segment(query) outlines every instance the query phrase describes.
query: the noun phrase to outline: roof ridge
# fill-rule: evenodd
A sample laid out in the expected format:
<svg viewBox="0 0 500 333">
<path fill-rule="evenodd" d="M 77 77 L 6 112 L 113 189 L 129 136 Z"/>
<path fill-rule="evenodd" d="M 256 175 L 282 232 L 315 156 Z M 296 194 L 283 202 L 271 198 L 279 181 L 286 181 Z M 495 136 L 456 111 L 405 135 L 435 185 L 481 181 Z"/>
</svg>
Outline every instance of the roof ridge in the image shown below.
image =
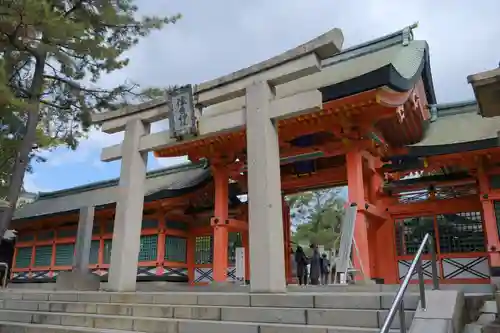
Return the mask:
<svg viewBox="0 0 500 333">
<path fill-rule="evenodd" d="M 77 186 L 66 189 L 59 190 L 51 192 L 43 192 L 39 193 L 38 200 L 42 200 L 59 197 L 91 190 L 96 189 L 109 187 L 117 185 L 119 181 L 119 177 L 111 179 L 102 181 L 94 182 L 87 184 Z M 159 177 L 168 174 L 185 171 L 192 169 L 199 168 L 206 168 L 209 163 L 205 160 L 200 161 L 202 162 L 196 163 L 188 162 L 168 167 L 150 171 L 146 175 L 146 179 Z"/>
<path fill-rule="evenodd" d="M 322 67 L 327 67 L 343 61 L 345 61 L 384 49 L 399 44 L 403 45 L 406 39 L 411 42 L 413 39 L 412 29 L 416 28 L 417 24 L 413 24 L 405 27 L 397 31 L 378 38 L 374 39 L 358 44 L 352 46 L 342 50 L 333 56 L 322 61 Z"/>
</svg>

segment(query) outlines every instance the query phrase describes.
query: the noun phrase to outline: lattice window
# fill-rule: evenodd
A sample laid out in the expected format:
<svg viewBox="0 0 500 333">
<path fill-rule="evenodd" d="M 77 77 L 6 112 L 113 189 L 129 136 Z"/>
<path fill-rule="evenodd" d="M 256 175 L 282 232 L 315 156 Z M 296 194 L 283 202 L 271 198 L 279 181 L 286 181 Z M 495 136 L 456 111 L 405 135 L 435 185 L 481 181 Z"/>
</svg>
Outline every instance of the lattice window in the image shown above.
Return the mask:
<svg viewBox="0 0 500 333">
<path fill-rule="evenodd" d="M 30 264 L 31 264 L 32 254 L 32 247 L 24 247 L 22 248 L 18 248 L 15 260 L 15 267 L 18 268 L 29 268 Z"/>
<path fill-rule="evenodd" d="M 101 229 L 101 228 L 100 224 L 94 224 L 93 227 L 92 231 L 92 235 L 100 235 Z"/>
<path fill-rule="evenodd" d="M 477 194 L 477 188 L 476 184 L 463 184 L 465 185 L 447 186 L 436 187 L 435 191 L 435 195 L 436 199 L 442 199 L 440 200 L 456 198 Z"/>
<path fill-rule="evenodd" d="M 172 236 L 166 235 L 165 240 L 165 255 L 164 259 L 167 261 L 185 263 L 187 262 L 187 239 L 182 237 Z"/>
<path fill-rule="evenodd" d="M 32 233 L 24 233 L 26 234 L 22 234 L 18 235 L 17 240 L 17 242 L 29 242 L 34 240 L 34 234 Z"/>
<path fill-rule="evenodd" d="M 34 267 L 44 267 L 49 266 L 51 265 L 52 251 L 52 245 L 47 245 L 49 246 L 37 246 L 35 249 L 35 254 Z"/>
<path fill-rule="evenodd" d="M 462 197 L 466 196 L 475 195 L 478 193 L 476 184 L 463 184 L 465 185 L 447 186 L 439 186 L 432 190 L 427 188 L 415 189 L 416 190 L 398 192 L 394 191 L 393 195 L 395 195 L 400 203 L 409 203 L 420 202 L 429 200 L 433 194 L 434 198 L 438 200 L 443 200 Z"/>
<path fill-rule="evenodd" d="M 77 229 L 75 228 L 71 228 L 73 229 L 61 229 L 57 231 L 57 236 L 58 238 L 62 238 L 75 237 L 77 234 Z"/>
<path fill-rule="evenodd" d="M 170 220 L 166 220 L 166 227 L 170 229 L 182 230 L 185 231 L 188 229 L 188 224 L 180 221 Z"/>
<path fill-rule="evenodd" d="M 491 189 L 500 189 L 500 175 L 493 175 L 489 177 L 489 184 Z"/>
<path fill-rule="evenodd" d="M 91 242 L 91 246 L 89 258 L 89 264 L 93 265 L 98 264 L 99 255 L 100 241 L 98 240 L 94 240 Z"/>
<path fill-rule="evenodd" d="M 443 253 L 485 252 L 485 239 L 483 227 L 482 216 L 480 212 L 460 212 L 462 213 L 437 215 L 437 222 L 439 230 L 440 252 Z"/>
<path fill-rule="evenodd" d="M 213 238 L 210 234 L 206 236 L 200 236 L 196 237 L 195 244 L 195 264 L 209 264 L 213 262 Z"/>
<path fill-rule="evenodd" d="M 74 252 L 75 248 L 75 244 L 58 244 L 57 246 L 56 244 L 56 249 L 55 266 L 71 266 L 73 263 Z"/>
<path fill-rule="evenodd" d="M 396 235 L 397 253 L 398 256 L 411 255 L 416 254 L 422 240 L 426 233 L 435 234 L 434 225 L 434 216 L 421 216 L 419 217 L 415 217 L 399 220 L 396 221 L 395 230 Z"/>
<path fill-rule="evenodd" d="M 143 219 L 141 228 L 144 229 L 154 229 L 158 228 L 158 221 L 157 219 L 153 219 L 149 218 L 149 219 L 144 220 Z"/>
<path fill-rule="evenodd" d="M 106 264 L 110 264 L 112 245 L 112 239 L 107 239 L 105 240 L 104 240 L 103 259 L 103 263 Z"/>
<path fill-rule="evenodd" d="M 113 229 L 114 225 L 112 221 L 111 222 L 105 223 L 104 226 L 104 233 L 113 233 Z"/>
<path fill-rule="evenodd" d="M 139 261 L 154 261 L 157 259 L 158 237 L 157 235 L 149 235 L 145 236 L 141 236 L 140 243 Z"/>
<path fill-rule="evenodd" d="M 494 201 L 494 209 L 495 213 L 496 221 L 498 236 L 500 239 L 500 201 Z"/>
<path fill-rule="evenodd" d="M 425 189 L 421 189 L 417 190 L 409 191 L 397 193 L 399 203 L 411 203 L 425 201 L 429 199 L 430 195 L 430 194 L 429 190 Z"/>
<path fill-rule="evenodd" d="M 53 230 L 42 230 L 38 232 L 37 236 L 37 240 L 42 241 L 52 240 L 55 237 L 54 232 Z"/>
</svg>

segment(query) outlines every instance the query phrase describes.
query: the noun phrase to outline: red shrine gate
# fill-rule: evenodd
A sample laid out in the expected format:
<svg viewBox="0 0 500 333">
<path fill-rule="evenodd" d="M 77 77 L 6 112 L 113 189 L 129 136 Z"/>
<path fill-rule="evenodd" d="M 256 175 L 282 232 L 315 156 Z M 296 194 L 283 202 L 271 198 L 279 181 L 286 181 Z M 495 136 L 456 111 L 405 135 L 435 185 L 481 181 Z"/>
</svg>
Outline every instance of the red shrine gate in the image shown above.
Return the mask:
<svg viewBox="0 0 500 333">
<path fill-rule="evenodd" d="M 490 275 L 500 277 L 500 241 L 495 208 L 500 207 L 500 182 L 494 180 L 500 173 L 500 151 L 496 127 L 489 126 L 493 120 L 482 121 L 475 101 L 448 105 L 438 105 L 434 91 L 429 61 L 429 50 L 426 42 L 414 40 L 411 28 L 332 54 L 315 65 L 318 71 L 290 84 L 276 80 L 275 93 L 281 86 L 283 95 L 273 96 L 282 100 L 308 95 L 314 102 L 314 109 L 288 117 L 275 117 L 272 123 L 278 142 L 281 184 L 281 191 L 285 194 L 317 188 L 348 185 L 349 202 L 357 203 L 355 237 L 366 276 L 397 284 L 423 235 L 428 232 L 435 236 L 442 283 L 468 283 L 487 282 Z M 149 232 L 160 235 L 156 259 L 142 262 L 150 271 L 166 265 L 165 236 L 182 236 L 187 255 L 172 267 L 188 270 L 189 282 L 225 281 L 232 276 L 231 250 L 238 241 L 246 250 L 246 260 L 248 268 L 248 213 L 230 211 L 229 183 L 238 185 L 240 194 L 248 192 L 247 134 L 241 109 L 230 111 L 220 108 L 218 112 L 201 113 L 199 120 L 213 125 L 223 123 L 226 128 L 172 143 L 156 150 L 156 158 L 188 156 L 191 161 L 208 161 L 215 200 L 213 211 L 202 226 L 194 218 L 185 220 L 185 230 L 175 232 L 165 227 L 165 218 L 175 197 L 155 202 L 159 224 Z M 51 271 L 58 267 L 57 244 L 60 232 L 41 240 L 38 229 L 35 241 L 26 241 L 25 253 L 30 255 L 23 270 L 32 274 L 33 263 L 38 261 L 37 250 L 52 250 L 40 264 Z M 240 95 L 247 77 L 235 78 L 232 74 L 223 79 L 239 92 L 214 96 L 221 84 L 218 78 L 205 86 L 206 106 L 198 100 L 200 107 L 211 107 Z M 290 225 L 288 214 L 284 209 L 284 257 L 288 259 Z M 106 230 L 100 230 L 99 265 L 103 264 L 104 238 L 110 235 Z M 424 175 L 410 183 L 404 178 L 412 172 L 420 172 Z M 54 220 L 35 214 L 37 220 L 46 219 L 47 225 L 54 226 Z M 180 205 L 184 207 L 196 199 L 191 197 Z M 479 131 L 467 132 L 472 122 Z M 359 260 L 355 256 L 354 264 L 359 266 Z M 74 236 L 66 238 L 73 243 Z"/>
</svg>

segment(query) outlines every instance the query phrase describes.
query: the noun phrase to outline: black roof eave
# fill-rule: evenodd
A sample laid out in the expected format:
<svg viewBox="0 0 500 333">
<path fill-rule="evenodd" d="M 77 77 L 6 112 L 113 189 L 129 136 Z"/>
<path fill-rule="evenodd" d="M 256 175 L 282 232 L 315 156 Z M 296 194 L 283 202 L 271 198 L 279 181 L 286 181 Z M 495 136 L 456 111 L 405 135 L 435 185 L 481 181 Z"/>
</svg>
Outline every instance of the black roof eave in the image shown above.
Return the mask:
<svg viewBox="0 0 500 333">
<path fill-rule="evenodd" d="M 404 92 L 412 89 L 419 79 L 422 77 L 429 104 L 435 104 L 436 100 L 432 76 L 430 69 L 430 60 L 428 48 L 425 51 L 425 55 L 422 59 L 418 69 L 411 78 L 405 78 L 396 70 L 392 64 L 384 66 L 370 72 L 354 78 L 328 86 L 319 89 L 322 93 L 323 103 L 364 92 L 384 86 L 387 86 L 392 89 L 399 92 Z"/>
<path fill-rule="evenodd" d="M 427 157 L 439 155 L 445 155 L 450 154 L 463 153 L 473 151 L 482 150 L 499 147 L 498 138 L 488 138 L 490 139 L 477 140 L 459 143 L 451 144 L 438 145 L 426 146 L 408 146 L 408 157 Z"/>
<path fill-rule="evenodd" d="M 392 161 L 393 164 L 385 164 L 383 168 L 385 172 L 396 172 L 415 169 L 415 167 L 423 167 L 423 160 L 428 157 L 443 155 L 456 154 L 489 149 L 499 147 L 498 138 L 489 138 L 489 139 L 469 141 L 460 143 L 428 146 L 408 146 L 408 153 L 404 155 L 397 155 L 386 158 L 383 160 L 386 162 Z"/>
</svg>

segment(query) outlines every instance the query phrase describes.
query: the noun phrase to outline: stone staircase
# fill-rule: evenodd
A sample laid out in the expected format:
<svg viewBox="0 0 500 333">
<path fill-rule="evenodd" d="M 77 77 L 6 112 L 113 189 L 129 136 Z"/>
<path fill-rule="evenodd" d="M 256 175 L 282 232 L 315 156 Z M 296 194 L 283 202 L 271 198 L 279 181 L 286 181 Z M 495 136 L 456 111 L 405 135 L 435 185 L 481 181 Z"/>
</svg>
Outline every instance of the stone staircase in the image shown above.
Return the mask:
<svg viewBox="0 0 500 333">
<path fill-rule="evenodd" d="M 286 294 L 251 294 L 244 292 L 151 292 L 123 293 L 101 292 L 68 292 L 15 290 L 0 292 L 0 333 L 29 333 L 62 332 L 67 333 L 92 332 L 111 333 L 136 332 L 159 333 L 334 333 L 377 333 L 387 314 L 395 293 L 391 291 L 371 291 L 321 290 L 321 292 L 290 292 Z M 410 327 L 419 297 L 417 293 L 410 293 L 405 297 L 406 315 L 406 324 Z M 399 321 L 397 316 L 392 328 L 399 333 Z"/>
</svg>

